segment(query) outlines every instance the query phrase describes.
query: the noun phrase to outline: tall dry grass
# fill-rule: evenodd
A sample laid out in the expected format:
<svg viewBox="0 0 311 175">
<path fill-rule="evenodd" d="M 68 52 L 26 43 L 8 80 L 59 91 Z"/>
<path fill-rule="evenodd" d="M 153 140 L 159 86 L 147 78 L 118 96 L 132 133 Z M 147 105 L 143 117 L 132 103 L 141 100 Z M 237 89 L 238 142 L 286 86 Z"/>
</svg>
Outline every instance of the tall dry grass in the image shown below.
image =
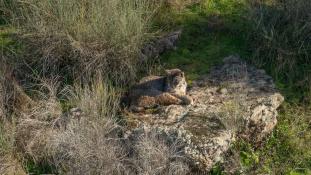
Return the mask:
<svg viewBox="0 0 311 175">
<path fill-rule="evenodd" d="M 40 86 L 42 86 L 41 91 L 36 93 L 35 105 L 29 110 L 18 112 L 19 121 L 16 127 L 16 133 L 14 136 L 15 152 L 19 153 L 27 160 L 34 161 L 36 165 L 47 164 L 53 168 L 53 173 L 68 174 L 147 174 L 182 174 L 189 172 L 189 168 L 184 159 L 178 144 L 167 144 L 158 137 L 152 136 L 137 138 L 139 140 L 133 144 L 126 144 L 133 142 L 123 137 L 124 133 L 124 129 L 118 121 L 117 113 L 119 105 L 119 96 L 109 83 L 103 82 L 101 78 L 96 78 L 89 86 L 85 85 L 81 86 L 77 84 L 71 91 L 60 89 L 56 80 L 44 80 Z M 79 108 L 81 112 L 78 117 L 69 110 L 64 112 L 61 106 L 61 102 L 57 97 L 60 93 L 65 94 L 69 106 Z"/>
<path fill-rule="evenodd" d="M 275 76 L 274 77 L 291 87 L 295 93 L 288 95 L 299 97 L 305 101 L 310 99 L 311 79 L 311 64 L 310 60 L 311 44 L 310 40 L 311 36 L 311 18 L 310 14 L 311 6 L 311 2 L 307 0 L 285 0 L 265 0 L 261 1 L 255 0 L 250 1 L 250 17 L 253 22 L 254 29 L 254 33 L 251 38 L 252 42 L 256 51 L 256 55 L 255 62 L 259 65 L 267 67 Z"/>
<path fill-rule="evenodd" d="M 96 0 L 91 2 L 84 0 L 62 0 L 58 1 L 46 0 L 42 1 L 30 0 L 22 1 L 20 0 L 12 1 L 1 0 L 0 4 L 8 10 L 11 17 L 10 23 L 15 27 L 19 29 L 20 34 L 24 34 L 19 38 L 24 41 L 25 49 L 29 53 L 24 57 L 28 57 L 27 64 L 38 72 L 45 74 L 52 74 L 53 72 L 67 74 L 74 74 L 73 79 L 90 75 L 98 71 L 108 76 L 113 80 L 128 81 L 135 76 L 137 60 L 137 55 L 149 32 L 151 21 L 155 11 L 160 3 L 156 1 L 148 0 Z"/>
<path fill-rule="evenodd" d="M 166 175 L 171 175 L 175 174 L 177 175 L 190 174 L 191 170 L 189 162 L 185 156 L 183 150 L 183 146 L 179 140 L 175 140 L 155 129 L 148 132 L 146 132 L 142 135 L 138 137 L 136 142 L 134 142 L 133 149 L 134 154 L 130 161 L 131 164 L 134 164 L 135 172 L 137 174 L 143 174 Z"/>
<path fill-rule="evenodd" d="M 18 112 L 19 116 L 15 137 L 16 151 L 22 154 L 26 160 L 32 160 L 38 165 L 46 164 L 55 168 L 54 172 L 70 174 L 122 174 L 123 168 L 122 160 L 126 155 L 122 149 L 120 135 L 122 131 L 115 120 L 115 110 L 111 103 L 117 103 L 118 100 L 114 94 L 113 90 L 99 80 L 94 82 L 94 86 L 77 87 L 70 91 L 61 89 L 56 79 L 51 80 L 46 80 L 42 81 L 40 91 L 36 93 L 35 105 L 28 110 Z M 69 105 L 76 107 L 81 107 L 83 114 L 77 119 L 71 111 L 63 111 L 62 104 L 58 97 L 61 94 L 66 97 Z"/>
<path fill-rule="evenodd" d="M 23 175 L 26 174 L 21 164 L 18 160 L 18 156 L 14 150 L 14 144 L 15 124 L 12 119 L 11 115 L 13 115 L 12 111 L 10 110 L 9 101 L 14 99 L 14 89 L 10 89 L 11 86 L 8 84 L 12 83 L 6 79 L 6 76 L 8 69 L 2 56 L 0 56 L 1 67 L 0 72 L 0 174 L 15 174 L 15 173 Z"/>
</svg>

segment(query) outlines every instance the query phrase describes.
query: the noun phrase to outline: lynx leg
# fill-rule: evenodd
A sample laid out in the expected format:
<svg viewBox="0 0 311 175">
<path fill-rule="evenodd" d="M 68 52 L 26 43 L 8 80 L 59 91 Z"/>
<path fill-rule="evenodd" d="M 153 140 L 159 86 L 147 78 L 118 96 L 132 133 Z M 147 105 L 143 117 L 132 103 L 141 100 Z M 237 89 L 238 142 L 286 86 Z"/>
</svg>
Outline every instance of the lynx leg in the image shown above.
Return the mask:
<svg viewBox="0 0 311 175">
<path fill-rule="evenodd" d="M 177 98 L 169 93 L 165 93 L 158 95 L 156 98 L 157 103 L 160 105 L 165 105 L 182 104 L 182 100 L 178 98 Z"/>
<path fill-rule="evenodd" d="M 138 104 L 136 104 L 140 107 L 143 107 L 147 109 L 149 108 L 153 108 L 156 107 L 157 104 L 156 103 L 155 97 L 147 96 L 142 96 L 138 98 Z"/>
<path fill-rule="evenodd" d="M 190 96 L 186 95 L 183 95 L 173 94 L 173 96 L 181 100 L 183 102 L 180 104 L 185 105 L 189 105 L 193 104 L 193 100 Z"/>
<path fill-rule="evenodd" d="M 129 109 L 130 111 L 139 113 L 140 112 L 144 112 L 145 110 L 145 108 L 144 107 L 140 107 L 132 105 L 129 107 Z"/>
</svg>

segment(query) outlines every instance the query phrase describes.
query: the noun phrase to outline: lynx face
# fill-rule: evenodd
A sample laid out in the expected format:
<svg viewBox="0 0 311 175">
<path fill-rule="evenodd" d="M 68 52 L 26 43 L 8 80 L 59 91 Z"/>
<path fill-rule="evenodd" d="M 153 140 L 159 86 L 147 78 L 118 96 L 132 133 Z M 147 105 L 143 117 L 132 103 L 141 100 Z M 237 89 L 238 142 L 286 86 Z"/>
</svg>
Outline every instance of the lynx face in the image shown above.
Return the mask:
<svg viewBox="0 0 311 175">
<path fill-rule="evenodd" d="M 184 72 L 178 69 L 174 69 L 170 70 L 166 70 L 167 75 L 166 86 L 165 91 L 167 92 L 176 94 L 181 95 L 186 95 L 186 91 L 187 85 L 185 77 Z"/>
</svg>

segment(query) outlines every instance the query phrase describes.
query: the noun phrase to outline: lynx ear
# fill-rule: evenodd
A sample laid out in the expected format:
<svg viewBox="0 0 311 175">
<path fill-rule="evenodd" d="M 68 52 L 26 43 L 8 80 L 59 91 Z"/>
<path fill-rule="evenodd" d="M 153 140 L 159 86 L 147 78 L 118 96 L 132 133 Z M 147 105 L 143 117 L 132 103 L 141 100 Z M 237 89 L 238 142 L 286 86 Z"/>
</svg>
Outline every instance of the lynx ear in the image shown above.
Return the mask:
<svg viewBox="0 0 311 175">
<path fill-rule="evenodd" d="M 184 77 L 185 77 L 185 73 L 183 72 L 181 72 L 181 76 Z"/>
<path fill-rule="evenodd" d="M 172 73 L 172 71 L 167 69 L 165 71 L 166 75 L 171 75 Z"/>
<path fill-rule="evenodd" d="M 184 73 L 179 69 L 171 69 L 169 70 L 165 70 L 165 73 L 169 76 L 184 76 Z"/>
</svg>

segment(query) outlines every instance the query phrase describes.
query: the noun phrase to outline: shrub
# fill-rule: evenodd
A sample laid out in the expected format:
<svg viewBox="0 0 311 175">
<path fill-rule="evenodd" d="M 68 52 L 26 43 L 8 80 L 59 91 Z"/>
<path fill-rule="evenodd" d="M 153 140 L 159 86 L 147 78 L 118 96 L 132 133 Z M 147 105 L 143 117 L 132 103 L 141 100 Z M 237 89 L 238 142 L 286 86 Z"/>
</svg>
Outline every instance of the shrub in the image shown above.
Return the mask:
<svg viewBox="0 0 311 175">
<path fill-rule="evenodd" d="M 260 164 L 261 168 L 257 168 L 258 173 L 279 174 L 310 174 L 310 150 L 304 145 L 310 145 L 310 129 L 309 125 L 310 117 L 310 91 L 311 63 L 309 58 L 311 49 L 310 40 L 311 35 L 310 16 L 311 2 L 307 0 L 249 0 L 250 14 L 251 23 L 253 27 L 249 38 L 255 52 L 255 57 L 251 60 L 256 64 L 265 68 L 271 73 L 276 80 L 278 86 L 286 97 L 286 102 L 282 106 L 280 110 L 279 122 L 275 130 L 267 141 L 265 147 L 258 150 L 259 157 L 262 157 Z"/>
<path fill-rule="evenodd" d="M 65 0 L 55 1 L 49 0 L 39 1 L 33 0 L 9 2 L 5 0 L 0 0 L 1 5 L 10 10 L 11 24 L 18 28 L 20 33 L 25 35 L 19 39 L 27 39 L 24 43 L 26 52 L 28 49 L 28 59 L 27 63 L 32 67 L 41 67 L 36 71 L 51 75 L 54 72 L 58 73 L 63 71 L 64 75 L 72 73 L 77 77 L 83 77 L 87 74 L 92 75 L 97 71 L 99 71 L 106 75 L 110 76 L 112 80 L 128 81 L 131 77 L 135 76 L 135 72 L 137 60 L 137 54 L 144 41 L 150 25 L 154 10 L 157 6 L 157 3 L 149 0 L 96 0 L 91 2 L 84 0 Z"/>
<path fill-rule="evenodd" d="M 133 164 L 137 174 L 144 174 L 167 175 L 174 175 L 172 174 L 181 175 L 190 173 L 190 169 L 189 162 L 185 157 L 182 150 L 182 143 L 177 140 L 170 138 L 170 140 L 164 136 L 161 132 L 155 129 L 150 132 L 145 131 L 144 135 L 140 136 L 137 141 L 133 146 L 134 154 L 132 158 L 130 163 Z"/>
<path fill-rule="evenodd" d="M 49 153 L 52 157 L 53 163 L 57 167 L 59 171 L 68 174 L 126 174 L 130 169 L 124 165 L 124 161 L 127 155 L 127 153 L 122 144 L 121 140 L 118 135 L 119 126 L 112 120 L 107 119 L 103 120 L 91 120 L 88 118 L 82 120 L 79 122 L 71 122 L 65 131 L 55 132 L 50 138 L 46 146 Z"/>
<path fill-rule="evenodd" d="M 7 68 L 3 58 L 1 56 L 0 58 L 1 66 L 2 66 L 0 70 L 0 174 L 15 174 L 15 173 L 23 175 L 26 174 L 23 169 L 20 162 L 18 161 L 18 157 L 14 151 L 14 141 L 15 125 L 13 121 L 7 119 L 12 119 L 10 115 L 13 115 L 9 109 L 8 111 L 8 101 L 15 97 L 14 96 L 14 89 L 9 89 L 9 82 L 5 78 L 5 76 Z"/>
<path fill-rule="evenodd" d="M 250 15 L 254 28 L 254 35 L 250 38 L 254 44 L 254 48 L 256 52 L 255 62 L 259 65 L 267 67 L 274 76 L 280 82 L 287 84 L 294 93 L 289 95 L 296 98 L 299 91 L 299 100 L 308 100 L 308 94 L 310 94 L 310 74 L 311 67 L 310 56 L 311 46 L 310 39 L 311 27 L 310 22 L 311 18 L 309 14 L 311 7 L 311 2 L 307 0 L 285 0 L 287 1 L 279 0 L 275 0 L 271 1 L 267 0 L 261 1 L 250 1 L 251 15 Z"/>
<path fill-rule="evenodd" d="M 66 117 L 70 113 L 62 112 L 60 101 L 55 98 L 60 91 L 55 81 L 44 81 L 40 95 L 32 109 L 22 112 L 17 127 L 17 131 L 15 136 L 17 149 L 27 160 L 35 161 L 35 166 L 49 165 L 51 168 L 40 173 L 91 174 L 133 174 L 137 173 L 164 174 L 183 174 L 190 171 L 183 157 L 177 143 L 168 145 L 160 138 L 151 134 L 145 137 L 139 139 L 139 141 L 133 145 L 127 145 L 130 141 L 122 137 L 124 135 L 123 128 L 117 121 L 117 116 L 119 96 L 113 88 L 107 83 L 103 83 L 99 77 L 88 86 L 81 87 L 77 85 L 71 93 L 67 97 L 69 105 L 80 108 L 83 112 L 80 118 L 67 118 L 66 122 L 62 123 L 63 127 L 54 124 L 61 118 Z M 135 154 L 131 154 L 134 150 Z"/>
</svg>

